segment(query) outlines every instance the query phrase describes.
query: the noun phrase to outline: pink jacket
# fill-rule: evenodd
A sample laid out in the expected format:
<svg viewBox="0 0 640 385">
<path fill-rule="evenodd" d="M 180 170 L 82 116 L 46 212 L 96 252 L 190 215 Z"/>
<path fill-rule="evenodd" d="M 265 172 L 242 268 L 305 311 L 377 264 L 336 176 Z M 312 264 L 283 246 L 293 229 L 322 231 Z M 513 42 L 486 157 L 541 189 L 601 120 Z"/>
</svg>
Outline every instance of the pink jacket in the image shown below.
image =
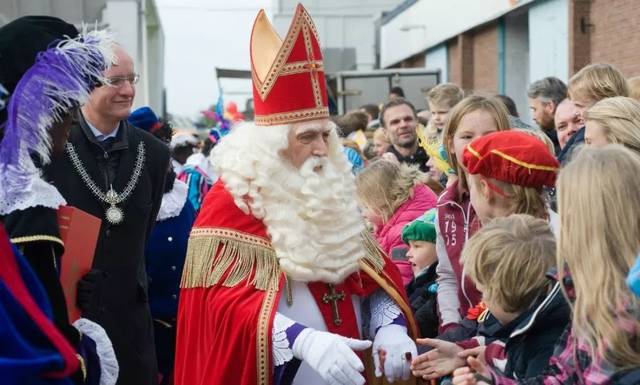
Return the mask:
<svg viewBox="0 0 640 385">
<path fill-rule="evenodd" d="M 437 197 L 435 193 L 425 185 L 419 184 L 414 189 L 413 196 L 406 201 L 397 209 L 389 220 L 375 231 L 375 236 L 384 252 L 392 259 L 392 250 L 397 248 L 408 249 L 408 247 L 402 240 L 401 236 L 404 225 L 414 220 L 423 214 L 428 210 L 435 207 L 437 202 Z M 409 261 L 395 260 L 394 261 L 400 271 L 404 285 L 408 284 L 414 276 Z"/>
</svg>

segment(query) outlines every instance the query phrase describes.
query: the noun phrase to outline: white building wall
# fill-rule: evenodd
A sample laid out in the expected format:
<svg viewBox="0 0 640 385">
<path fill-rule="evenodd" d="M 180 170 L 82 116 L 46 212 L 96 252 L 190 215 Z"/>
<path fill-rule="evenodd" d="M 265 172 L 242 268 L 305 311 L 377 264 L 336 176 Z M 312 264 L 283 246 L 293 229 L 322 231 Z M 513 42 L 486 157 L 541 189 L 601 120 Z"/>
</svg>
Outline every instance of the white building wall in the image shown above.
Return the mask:
<svg viewBox="0 0 640 385">
<path fill-rule="evenodd" d="M 166 107 L 164 104 L 164 73 L 165 69 L 164 56 L 164 36 L 162 28 L 158 26 L 153 26 L 148 28 L 147 41 L 147 51 L 148 55 L 147 70 L 146 69 L 149 89 L 149 104 L 154 111 L 159 115 L 163 114 Z"/>
<path fill-rule="evenodd" d="M 474 26 L 493 19 L 498 15 L 506 12 L 516 5 L 512 0 L 420 0 L 382 26 L 380 33 L 381 45 L 381 67 L 388 67 L 438 44 Z M 521 0 L 517 4 L 527 3 L 529 0 Z"/>
<path fill-rule="evenodd" d="M 314 21 L 320 36 L 322 49 L 333 48 L 356 48 L 356 70 L 369 70 L 375 67 L 375 32 L 374 21 L 379 18 L 383 11 L 390 11 L 404 0 L 377 0 L 373 2 L 369 0 L 306 0 L 304 5 Z M 272 21 L 280 36 L 284 38 L 288 30 L 298 0 L 273 0 L 273 16 Z"/>
<path fill-rule="evenodd" d="M 514 14 L 510 14 L 505 17 L 505 84 L 504 93 L 513 99 L 522 120 L 531 124 L 530 114 L 526 92 L 529 82 L 529 39 L 528 16 L 527 11 Z"/>
<path fill-rule="evenodd" d="M 446 44 L 441 44 L 428 50 L 426 54 L 426 69 L 431 70 L 440 70 L 440 82 L 444 83 L 448 82 L 448 50 Z"/>
<path fill-rule="evenodd" d="M 529 35 L 530 63 L 529 72 L 531 82 L 549 76 L 555 76 L 566 82 L 569 75 L 569 38 L 568 34 L 569 8 L 568 0 L 548 0 L 535 2 L 529 10 Z"/>
</svg>

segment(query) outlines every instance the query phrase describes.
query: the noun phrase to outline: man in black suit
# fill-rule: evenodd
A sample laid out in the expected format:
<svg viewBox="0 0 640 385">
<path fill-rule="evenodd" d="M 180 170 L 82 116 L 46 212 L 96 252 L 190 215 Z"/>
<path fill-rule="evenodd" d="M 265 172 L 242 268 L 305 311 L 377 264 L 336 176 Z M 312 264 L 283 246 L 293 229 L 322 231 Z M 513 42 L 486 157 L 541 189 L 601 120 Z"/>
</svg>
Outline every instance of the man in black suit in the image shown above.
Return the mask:
<svg viewBox="0 0 640 385">
<path fill-rule="evenodd" d="M 147 283 L 144 261 L 144 246 L 154 224 L 161 202 L 169 156 L 167 146 L 147 132 L 130 125 L 127 121 L 135 94 L 135 85 L 138 80 L 131 58 L 121 46 L 114 49 L 117 60 L 116 64 L 106 71 L 100 85 L 92 93 L 89 100 L 79 111 L 76 123 L 72 126 L 64 155 L 54 160 L 46 171 L 46 176 L 58 189 L 69 204 L 102 219 L 102 224 L 96 248 L 92 271 L 79 282 L 78 303 L 85 317 L 95 321 L 104 327 L 112 342 L 120 367 L 118 385 L 150 385 L 156 383 L 156 359 L 154 349 L 152 321 L 147 298 Z"/>
</svg>

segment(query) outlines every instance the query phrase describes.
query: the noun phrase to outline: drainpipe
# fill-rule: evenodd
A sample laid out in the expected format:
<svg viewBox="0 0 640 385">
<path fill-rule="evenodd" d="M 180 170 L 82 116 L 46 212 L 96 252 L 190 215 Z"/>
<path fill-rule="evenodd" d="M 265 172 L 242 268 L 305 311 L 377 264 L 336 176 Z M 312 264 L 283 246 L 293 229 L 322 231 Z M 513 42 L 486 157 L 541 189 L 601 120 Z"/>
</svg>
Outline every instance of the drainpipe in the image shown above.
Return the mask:
<svg viewBox="0 0 640 385">
<path fill-rule="evenodd" d="M 498 88 L 498 94 L 506 94 L 506 30 L 505 19 L 501 18 L 498 22 L 497 30 L 498 62 L 497 70 Z"/>
</svg>

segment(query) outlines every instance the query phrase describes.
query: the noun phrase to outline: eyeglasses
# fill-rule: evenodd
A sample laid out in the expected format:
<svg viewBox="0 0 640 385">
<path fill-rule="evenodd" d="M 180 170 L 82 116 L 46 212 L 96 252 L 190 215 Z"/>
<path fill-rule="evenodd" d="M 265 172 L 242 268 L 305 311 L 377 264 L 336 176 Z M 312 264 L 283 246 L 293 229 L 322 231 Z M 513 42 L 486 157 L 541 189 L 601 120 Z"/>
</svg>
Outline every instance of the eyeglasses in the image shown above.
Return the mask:
<svg viewBox="0 0 640 385">
<path fill-rule="evenodd" d="M 137 84 L 140 78 L 140 74 L 129 74 L 131 75 L 119 76 L 115 76 L 104 79 L 104 83 L 109 86 L 115 87 L 119 87 L 123 86 L 125 82 L 129 82 L 132 86 L 133 85 Z"/>
</svg>

